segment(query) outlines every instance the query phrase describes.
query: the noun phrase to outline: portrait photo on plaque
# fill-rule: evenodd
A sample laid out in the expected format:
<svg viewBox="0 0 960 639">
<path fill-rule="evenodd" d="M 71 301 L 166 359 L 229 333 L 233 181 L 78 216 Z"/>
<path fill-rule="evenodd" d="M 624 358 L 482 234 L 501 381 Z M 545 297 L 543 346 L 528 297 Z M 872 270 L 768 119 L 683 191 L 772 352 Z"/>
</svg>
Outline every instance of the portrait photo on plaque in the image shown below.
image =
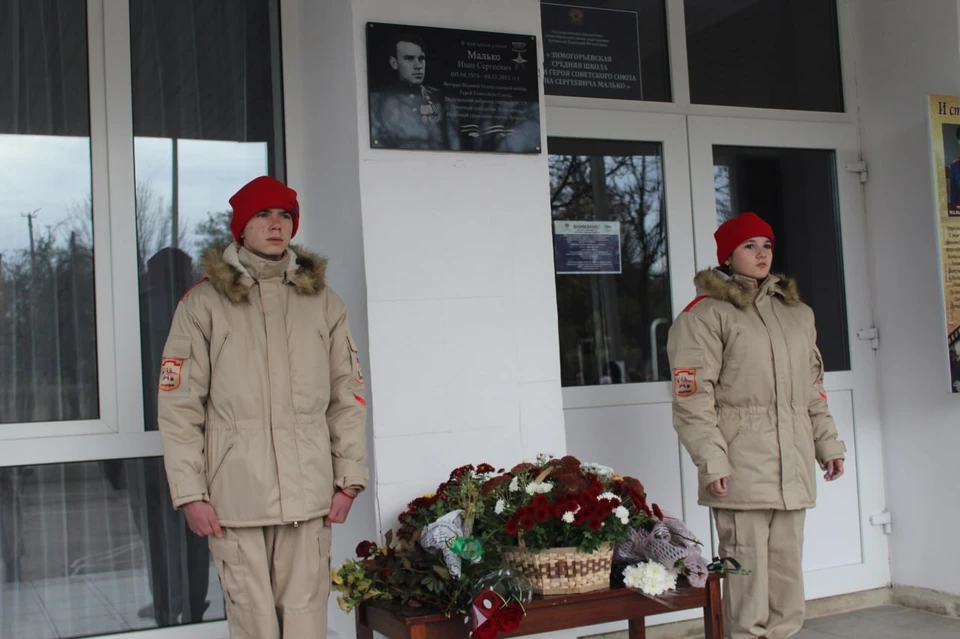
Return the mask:
<svg viewBox="0 0 960 639">
<path fill-rule="evenodd" d="M 537 42 L 535 36 L 370 22 L 366 29 L 370 142 L 372 148 L 391 149 L 509 153 L 541 153 L 540 103 L 537 70 Z"/>
</svg>

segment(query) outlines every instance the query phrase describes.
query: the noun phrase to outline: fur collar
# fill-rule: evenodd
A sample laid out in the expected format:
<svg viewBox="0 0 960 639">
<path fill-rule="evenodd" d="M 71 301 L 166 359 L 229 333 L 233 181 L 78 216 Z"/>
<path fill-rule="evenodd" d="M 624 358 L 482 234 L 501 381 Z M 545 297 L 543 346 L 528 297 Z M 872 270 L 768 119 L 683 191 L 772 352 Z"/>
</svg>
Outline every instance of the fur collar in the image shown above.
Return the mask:
<svg viewBox="0 0 960 639">
<path fill-rule="evenodd" d="M 713 268 L 699 272 L 694 279 L 698 295 L 729 302 L 739 309 L 744 309 L 752 305 L 756 297 L 758 291 L 769 291 L 780 296 L 786 304 L 792 305 L 801 302 L 796 280 L 787 277 L 771 274 L 766 281 L 761 284 L 759 290 L 742 278 L 728 275 L 718 269 Z"/>
<path fill-rule="evenodd" d="M 248 301 L 248 294 L 255 281 L 239 261 L 239 245 L 232 243 L 211 248 L 203 255 L 202 262 L 205 274 L 217 291 L 232 302 L 239 303 Z M 300 246 L 291 245 L 287 250 L 290 258 L 288 266 L 284 274 L 284 281 L 294 286 L 297 293 L 303 295 L 318 295 L 325 287 L 325 273 L 328 260 L 308 251 Z"/>
</svg>

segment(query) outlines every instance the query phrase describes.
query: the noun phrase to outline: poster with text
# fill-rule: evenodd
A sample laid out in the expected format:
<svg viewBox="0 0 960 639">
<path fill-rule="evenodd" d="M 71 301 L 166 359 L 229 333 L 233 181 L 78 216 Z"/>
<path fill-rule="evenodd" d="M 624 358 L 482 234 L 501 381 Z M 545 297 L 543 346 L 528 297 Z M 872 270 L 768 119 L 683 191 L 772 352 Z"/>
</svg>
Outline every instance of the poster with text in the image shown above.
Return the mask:
<svg viewBox="0 0 960 639">
<path fill-rule="evenodd" d="M 541 137 L 537 47 L 536 36 L 528 35 L 448 29 L 370 22 L 366 26 L 370 144 L 372 148 L 447 151 L 470 151 L 504 153 L 541 153 Z"/>
<path fill-rule="evenodd" d="M 928 114 L 931 148 L 934 196 L 938 221 L 939 247 L 944 306 L 946 317 L 946 345 L 948 352 L 951 390 L 956 393 L 960 392 L 960 97 L 931 95 L 928 99 Z"/>
<path fill-rule="evenodd" d="M 541 8 L 544 54 L 544 82 L 546 95 L 633 100 L 643 100 L 639 38 L 639 17 L 636 11 L 542 2 Z"/>
<path fill-rule="evenodd" d="M 554 240 L 556 273 L 562 275 L 579 274 L 618 274 L 622 273 L 620 223 L 607 221 L 554 221 Z"/>
</svg>

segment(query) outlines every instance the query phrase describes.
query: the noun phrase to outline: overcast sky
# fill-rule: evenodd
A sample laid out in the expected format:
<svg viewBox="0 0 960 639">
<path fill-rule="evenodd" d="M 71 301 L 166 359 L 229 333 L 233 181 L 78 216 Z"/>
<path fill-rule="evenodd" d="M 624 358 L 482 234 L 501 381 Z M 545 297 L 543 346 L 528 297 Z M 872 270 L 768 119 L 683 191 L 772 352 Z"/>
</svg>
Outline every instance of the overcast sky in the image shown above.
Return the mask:
<svg viewBox="0 0 960 639">
<path fill-rule="evenodd" d="M 21 214 L 40 209 L 34 222 L 35 238 L 47 234 L 47 226 L 53 226 L 69 217 L 72 211 L 89 196 L 91 189 L 90 148 L 88 138 L 56 136 L 0 135 L 0 252 L 27 249 L 29 245 L 28 222 Z M 249 180 L 267 172 L 267 144 L 261 143 L 180 140 L 178 144 L 179 162 L 179 198 L 181 226 L 188 224 L 188 240 L 197 223 L 206 219 L 206 212 L 229 210 L 228 198 Z M 169 202 L 172 196 L 172 143 L 171 139 L 137 138 L 135 142 L 135 167 L 137 180 L 149 183 L 156 194 Z M 128 214 L 132 213 L 132 202 Z"/>
</svg>

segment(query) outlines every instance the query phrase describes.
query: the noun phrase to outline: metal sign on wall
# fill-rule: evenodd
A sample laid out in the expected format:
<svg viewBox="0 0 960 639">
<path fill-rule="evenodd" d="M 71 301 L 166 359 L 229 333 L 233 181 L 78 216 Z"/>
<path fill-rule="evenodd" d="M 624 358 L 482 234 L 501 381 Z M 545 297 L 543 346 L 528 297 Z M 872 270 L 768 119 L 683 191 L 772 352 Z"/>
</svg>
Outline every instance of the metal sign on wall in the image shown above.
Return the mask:
<svg viewBox="0 0 960 639">
<path fill-rule="evenodd" d="M 541 153 L 541 135 L 536 36 L 425 27 L 371 22 L 366 27 L 370 142 L 372 148 L 509 153 Z"/>
<path fill-rule="evenodd" d="M 541 20 L 543 33 L 545 94 L 552 95 L 593 98 L 643 100 L 639 38 L 639 17 L 636 11 L 542 2 L 541 7 Z"/>
</svg>

